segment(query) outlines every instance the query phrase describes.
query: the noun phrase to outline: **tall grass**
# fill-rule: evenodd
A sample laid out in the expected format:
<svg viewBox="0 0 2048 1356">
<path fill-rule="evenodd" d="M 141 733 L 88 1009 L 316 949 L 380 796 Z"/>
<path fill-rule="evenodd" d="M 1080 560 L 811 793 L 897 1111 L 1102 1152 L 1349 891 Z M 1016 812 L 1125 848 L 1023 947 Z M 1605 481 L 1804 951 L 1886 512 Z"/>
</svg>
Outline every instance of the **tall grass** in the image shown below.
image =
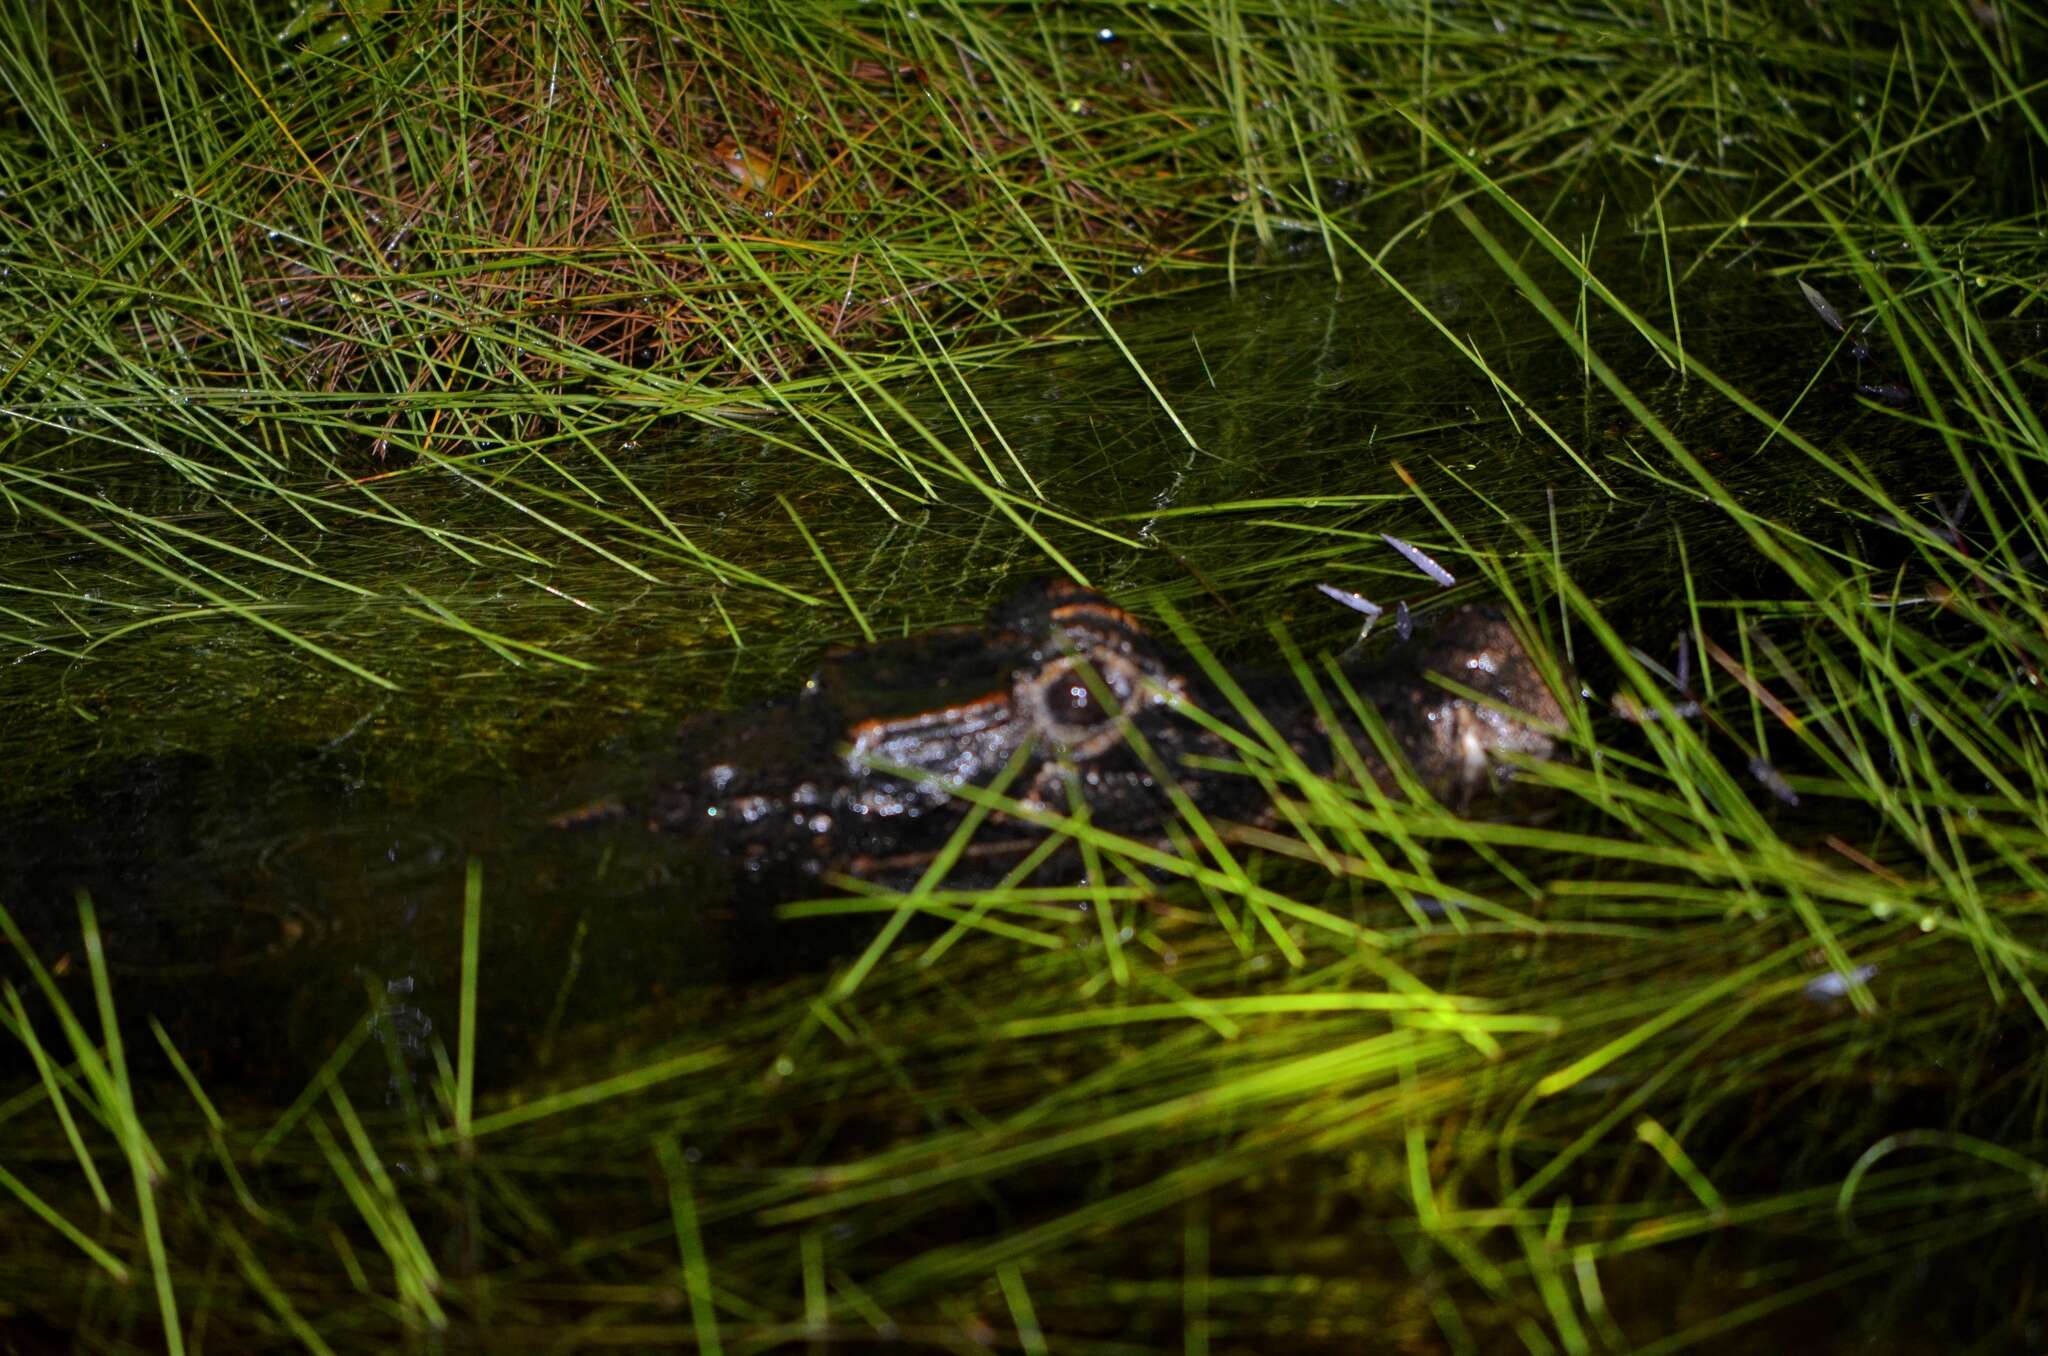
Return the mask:
<svg viewBox="0 0 2048 1356">
<path fill-rule="evenodd" d="M 1029 560 L 1071 569 L 1127 551 L 1144 609 L 1209 664 L 1197 599 L 1269 599 L 1319 581 L 1422 601 L 1433 587 L 1376 544 L 1396 529 L 1508 612 L 1577 704 L 1562 761 L 1519 769 L 1525 795 L 1490 820 L 1308 770 L 1251 705 L 1212 714 L 1281 811 L 1262 829 L 1184 813 L 1164 844 L 972 791 L 977 811 L 1036 820 L 1089 866 L 1082 885 L 955 888 L 956 844 L 907 892 L 858 881 L 785 910 L 785 927 L 871 913 L 878 930 L 832 973 L 620 1015 L 510 1087 L 478 1083 L 476 930 L 496 868 L 465 887 L 461 1019 L 441 1071 L 377 1107 L 367 1020 L 288 1107 L 239 1106 L 194 1076 L 139 1090 L 125 1074 L 119 994 L 82 919 L 97 1031 L 47 968 L 0 1015 L 34 1073 L 0 1102 L 0 1188 L 20 1207 L 0 1263 L 1 1320 L 43 1313 L 113 1350 L 180 1340 L 341 1350 L 463 1340 L 764 1350 L 800 1342 L 1026 1349 L 1679 1351 L 1745 1343 L 2008 1349 L 2037 1341 L 2042 1278 L 2044 802 L 2040 356 L 2023 322 L 2039 291 L 2039 17 L 2016 7 L 1608 6 L 1596 21 L 1541 6 L 813 6 L 791 1 L 705 13 L 594 6 L 310 11 L 280 39 L 267 11 L 12 9 L 0 26 L 17 114 L 1 149 L 9 419 L 0 503 L 58 543 L 5 588 L 7 644 L 104 663 L 140 628 L 246 624 L 320 669 L 388 683 L 409 657 L 344 643 L 359 609 L 387 600 L 477 663 L 568 681 L 627 607 L 567 578 L 707 588 L 735 647 L 795 606 L 885 630 L 846 552 L 933 505 L 973 505 Z M 1556 450 L 1552 501 L 1474 478 L 1438 428 L 1369 489 L 1211 496 L 1114 518 L 1037 480 L 988 403 L 1018 352 L 1108 334 L 1142 396 L 1199 443 L 1179 388 L 1122 335 L 1131 301 L 1304 259 L 1385 308 L 1415 307 L 1527 445 Z M 1721 369 L 1703 278 L 1745 269 L 1812 346 L 1792 399 Z M 1487 287 L 1534 317 L 1550 367 L 1444 304 L 1428 264 L 1447 239 L 1485 259 Z M 734 486 L 719 458 L 781 464 L 756 541 L 714 551 L 682 499 Z M 1587 537 L 1625 521 L 1674 559 L 1659 612 Z M 1370 711 L 1285 625 L 1259 636 L 1326 709 Z M 654 475 L 655 419 L 696 420 L 699 481 Z M 479 611 L 519 584 L 563 605 L 537 633 Z M 449 606 L 417 561 L 453 558 L 482 583 Z M 1827 294 L 1849 334 L 1807 318 L 1794 276 Z M 114 590 L 73 581 L 82 553 L 122 563 Z M 1625 277 L 1603 262 L 1621 235 L 1650 265 Z M 418 553 L 320 550 L 376 536 Z"/>
<path fill-rule="evenodd" d="M 1733 262 L 1907 270 L 1909 290 L 1965 278 L 1995 305 L 2034 286 L 2032 236 L 1943 203 L 1967 165 L 1980 200 L 2035 211 L 2021 156 L 1981 129 L 2032 126 L 2016 60 L 2037 33 L 2022 12 L 1962 43 L 1949 15 L 1721 6 L 1574 21 L 1541 6 L 1408 12 L 1314 6 L 834 7 L 777 3 L 674 11 L 619 5 L 342 6 L 277 20 L 261 7 L 19 8 L 0 16 L 16 133 L 0 142 L 1 325 L 20 337 L 0 375 L 10 418 L 7 502 L 58 530 L 141 556 L 195 617 L 252 624 L 370 684 L 398 680 L 277 614 L 292 580 L 246 574 L 223 593 L 214 576 L 225 553 L 313 582 L 325 607 L 386 587 L 306 569 L 291 536 L 390 522 L 464 561 L 523 575 L 535 556 L 447 531 L 395 491 L 422 475 L 506 499 L 546 528 L 548 545 L 650 582 L 682 579 L 819 601 L 768 569 L 703 551 L 627 454 L 656 420 L 696 421 L 838 469 L 892 520 L 939 501 L 994 505 L 1056 570 L 1085 575 L 1078 548 L 1108 530 L 1080 506 L 1047 500 L 983 416 L 980 374 L 1018 345 L 1093 333 L 1120 343 L 1114 307 L 1293 258 L 1288 241 L 1306 242 L 1336 277 L 1383 277 L 1441 209 L 1476 193 L 1471 166 L 1539 218 L 1596 191 L 1645 200 L 1669 270 Z M 150 463 L 259 529 L 167 530 L 136 488 L 79 513 L 82 465 Z M 133 622 L 100 597 L 73 626 L 32 610 L 14 642 L 76 649 Z M 913 386 L 944 394 L 953 427 L 932 426 L 901 398 Z M 1179 424 L 1173 393 L 1151 386 L 1164 415 Z M 597 480 L 569 469 L 587 452 L 600 460 Z"/>
</svg>

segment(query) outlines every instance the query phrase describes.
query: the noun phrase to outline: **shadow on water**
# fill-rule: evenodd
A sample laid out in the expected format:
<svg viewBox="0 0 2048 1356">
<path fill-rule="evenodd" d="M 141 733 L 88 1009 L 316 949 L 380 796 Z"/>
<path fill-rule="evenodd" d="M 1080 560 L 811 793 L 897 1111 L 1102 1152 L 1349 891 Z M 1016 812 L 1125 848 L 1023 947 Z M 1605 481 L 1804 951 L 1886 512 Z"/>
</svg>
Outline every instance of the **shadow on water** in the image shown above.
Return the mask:
<svg viewBox="0 0 2048 1356">
<path fill-rule="evenodd" d="M 75 897 L 90 894 L 125 1022 L 138 1028 L 128 1045 L 143 1070 L 166 1068 L 140 1022 L 154 1016 L 209 1089 L 274 1094 L 297 1088 L 365 1015 L 396 1067 L 431 1076 L 433 1041 L 454 1047 L 466 865 L 473 856 L 489 864 L 480 940 L 479 1069 L 495 1080 L 531 1067 L 559 1032 L 691 984 L 747 977 L 760 948 L 742 945 L 726 865 L 699 840 L 602 829 L 562 833 L 545 825 L 558 786 L 479 786 L 431 818 L 390 805 L 331 756 L 241 750 L 221 761 L 184 753 L 112 762 L 74 784 L 63 797 L 18 807 L 5 829 L 9 909 L 81 1012 L 92 1005 Z"/>
</svg>

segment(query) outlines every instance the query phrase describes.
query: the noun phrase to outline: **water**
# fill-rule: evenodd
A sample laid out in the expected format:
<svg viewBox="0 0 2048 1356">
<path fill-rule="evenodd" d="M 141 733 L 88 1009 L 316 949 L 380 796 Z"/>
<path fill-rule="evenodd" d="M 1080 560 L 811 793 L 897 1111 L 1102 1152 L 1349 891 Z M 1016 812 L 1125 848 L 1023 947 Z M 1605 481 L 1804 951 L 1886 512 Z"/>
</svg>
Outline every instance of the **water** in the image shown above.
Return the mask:
<svg viewBox="0 0 2048 1356">
<path fill-rule="evenodd" d="M 1751 984 L 1565 1095 L 1503 1104 L 1555 1047 L 1510 1034 L 1511 1076 L 1444 1035 L 1354 1014 L 1235 1017 L 1232 1040 L 1196 1020 L 995 1034 L 1008 1018 L 1058 1020 L 1119 1002 L 1098 956 L 966 942 L 935 967 L 881 966 L 851 1003 L 820 1005 L 824 967 L 874 936 L 873 919 L 783 921 L 704 846 L 616 821 L 556 830 L 557 813 L 689 763 L 674 734 L 689 716 L 792 690 L 822 648 L 865 640 L 820 553 L 878 637 L 967 623 L 1047 559 L 1012 517 L 957 482 L 921 499 L 913 476 L 857 444 L 866 420 L 842 397 L 804 410 L 895 511 L 889 515 L 791 419 L 650 428 L 589 447 L 570 440 L 351 486 L 295 458 L 296 506 L 226 486 L 208 493 L 118 449 L 50 448 L 36 464 L 88 498 L 60 506 L 146 557 L 172 563 L 393 686 L 372 684 L 26 512 L 0 538 L 0 730 L 14 775 L 0 792 L 0 882 L 70 1003 L 93 1020 L 74 891 L 94 899 L 149 1130 L 173 1158 L 162 1199 L 178 1291 L 230 1324 L 271 1313 L 209 1249 L 234 1226 L 329 1336 L 400 1333 L 382 1239 L 317 1143 L 353 1106 L 370 1127 L 357 1158 L 394 1179 L 459 1323 L 568 1337 L 616 1323 L 680 1323 L 670 1191 L 649 1144 L 671 1142 L 695 1171 L 721 1288 L 767 1314 L 807 1313 L 811 1260 L 912 1317 L 1000 1309 L 985 1274 L 1012 1239 L 1074 1225 L 1019 1273 L 1056 1328 L 1142 1321 L 1173 1342 L 1200 1240 L 1210 1312 L 1242 1338 L 1353 1349 L 1397 1330 L 1429 1345 L 1439 1295 L 1485 1335 L 1527 1325 L 1537 1303 L 1520 1268 L 1565 1256 L 1537 1240 L 1541 1214 L 1596 1247 L 1606 1301 L 1636 1338 L 1815 1284 L 1811 1301 L 1765 1318 L 1780 1347 L 1896 1333 L 1896 1349 L 1942 1348 L 2028 1286 L 2035 1202 L 2023 1177 L 1939 1158 L 1970 1193 L 2009 1189 L 2009 1205 L 1956 1211 L 1945 1179 L 1865 1188 L 1849 1231 L 1829 1205 L 1859 1148 L 1941 1118 L 2036 1046 L 2018 1003 L 1992 1013 L 1969 963 L 1921 970 L 1910 943 L 1883 952 L 1880 1018 Z M 1002 469 L 1011 510 L 1097 585 L 1144 615 L 1169 602 L 1231 663 L 1272 663 L 1275 623 L 1312 651 L 1349 645 L 1360 621 L 1314 585 L 1421 609 L 1489 591 L 1460 538 L 1540 601 L 1553 549 L 1624 634 L 1665 655 L 1687 599 L 1679 543 L 1703 608 L 1785 592 L 1725 510 L 1693 495 L 1659 448 L 1484 262 L 1429 238 L 1402 248 L 1403 281 L 1584 459 L 1579 465 L 1405 303 L 1371 280 L 1288 273 L 1120 314 L 1121 330 L 1194 444 L 1110 346 L 1087 337 L 1008 365 L 961 364 L 973 392 L 902 382 L 905 407 L 961 457 Z M 1713 883 L 1638 903 L 1600 862 L 1563 864 L 1619 891 L 1563 903 L 1544 936 L 1475 916 L 1369 953 L 1322 942 L 1297 974 L 1263 938 L 1242 955 L 1199 902 L 1139 914 L 1127 946 L 1150 944 L 1132 1000 L 1380 989 L 1386 959 L 1442 990 L 1561 1020 L 1584 1052 L 1634 999 L 1693 989 L 1797 938 L 1785 920 L 1723 919 Z M 1866 408 L 1791 284 L 1734 269 L 1687 279 L 1685 343 L 1764 407 L 1891 476 L 1900 494 L 1948 492 L 1946 467 Z M 1593 321 L 1599 351 L 1743 504 L 1872 557 L 1886 532 L 1839 509 L 1835 484 L 1611 321 Z M 456 1044 L 463 887 L 472 861 L 483 871 L 477 1086 L 485 1115 L 622 1069 L 691 1069 L 636 1094 L 449 1148 L 421 1127 L 447 1123 L 438 1062 Z M 96 1211 L 12 1041 L 0 1061 L 15 1170 L 77 1221 Z M 117 1332 L 147 1331 L 148 1287 L 98 1290 L 66 1239 L 37 1231 L 15 1276 Z M 1612 1130 L 1509 1231 L 1471 1222 L 1603 1116 Z M 1277 1073 L 1397 1038 L 1422 1062 L 1230 1102 Z M 1416 1222 L 1402 1133 L 1426 1134 L 1434 1185 L 1472 1251 L 1452 1260 Z M 1740 1212 L 1713 1219 L 1630 1130 L 1653 1114 Z M 257 1139 L 337 1048 L 358 1053 L 268 1160 Z M 1639 311 L 1662 315 L 1660 270 L 1623 240 L 1599 260 Z M 156 1018 L 229 1122 L 225 1150 L 199 1121 L 144 1018 Z M 215 1181 L 223 1153 L 256 1178 L 265 1221 Z M 1446 593 L 1381 538 L 1411 540 L 1459 577 Z M 161 523 L 203 532 L 318 578 L 174 538 Z M 844 1182 L 876 1188 L 868 1202 L 803 1213 Z M 694 552 L 726 559 L 777 586 L 719 577 Z M 1432 841 L 1434 865 L 1456 882 L 1461 845 Z M 923 446 L 899 416 L 876 410 L 902 447 Z M 926 1175 L 904 1195 L 871 1168 Z M 1516 1279 L 1482 1287 L 1467 1256 Z"/>
<path fill-rule="evenodd" d="M 210 1087 L 286 1088 L 319 1063 L 368 1008 L 402 1064 L 451 1039 L 464 864 L 485 862 L 483 1051 L 492 1072 L 509 1077 L 545 1055 L 560 1034 L 681 986 L 729 981 L 788 949 L 757 902 L 734 897 L 726 865 L 700 847 L 617 827 L 563 833 L 548 815 L 640 777 L 683 717 L 792 689 L 822 646 L 860 643 L 864 632 L 791 518 L 799 516 L 873 630 L 884 636 L 973 621 L 1021 575 L 1049 573 L 1046 556 L 988 499 L 949 482 L 919 503 L 912 475 L 853 448 L 857 469 L 890 482 L 888 514 L 839 467 L 776 446 L 806 436 L 791 420 L 718 428 L 655 428 L 602 454 L 570 443 L 377 482 L 377 501 L 325 474 L 297 474 L 305 514 L 260 493 L 204 493 L 149 462 L 83 448 L 51 455 L 75 488 L 323 576 L 313 579 L 205 548 L 181 548 L 259 601 L 267 617 L 394 684 L 384 690 L 242 621 L 220 615 L 126 560 L 24 519 L 0 539 L 9 604 L 44 631 L 0 643 L 0 707 L 17 774 L 6 793 L 12 906 L 46 955 L 81 982 L 73 891 L 97 901 L 127 1010 L 161 1014 Z M 1425 244 L 1404 275 L 1440 319 L 1533 403 L 1594 470 L 1590 477 L 1407 305 L 1377 283 L 1303 271 L 1162 302 L 1121 318 L 1122 332 L 1187 435 L 1108 344 L 1053 346 L 1014 367 L 966 370 L 973 397 L 911 384 L 906 406 L 966 458 L 1002 472 L 1015 509 L 1096 585 L 1139 609 L 1171 601 L 1227 659 L 1270 657 L 1275 621 L 1311 648 L 1342 649 L 1359 623 L 1312 588 L 1323 582 L 1393 605 L 1439 595 L 1379 534 L 1415 541 L 1460 572 L 1460 597 L 1484 589 L 1408 479 L 1512 572 L 1527 549 L 1506 519 L 1552 534 L 1580 580 L 1661 645 L 1675 625 L 1682 534 L 1702 591 L 1740 593 L 1759 573 L 1724 514 L 1654 480 L 1663 458 L 1498 277 Z M 1770 409 L 1789 407 L 1823 359 L 1828 338 L 1780 284 L 1732 272 L 1701 279 L 1686 343 Z M 1778 508 L 1814 502 L 1814 487 L 1756 427 L 1670 374 L 1646 346 L 1608 325 L 1595 336 L 1630 381 L 1736 491 Z M 1827 429 L 1867 424 L 1836 374 L 1824 373 L 1806 416 Z M 716 577 L 677 537 L 812 600 Z M 101 638 L 83 651 L 58 616 Z"/>
</svg>

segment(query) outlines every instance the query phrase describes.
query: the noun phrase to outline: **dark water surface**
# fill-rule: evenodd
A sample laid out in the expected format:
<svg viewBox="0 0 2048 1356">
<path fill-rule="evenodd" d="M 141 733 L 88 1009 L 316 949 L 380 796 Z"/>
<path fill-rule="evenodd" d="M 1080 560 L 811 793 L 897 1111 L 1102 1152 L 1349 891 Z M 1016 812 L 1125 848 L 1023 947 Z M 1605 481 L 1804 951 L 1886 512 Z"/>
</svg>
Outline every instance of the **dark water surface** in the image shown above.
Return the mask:
<svg viewBox="0 0 2048 1356">
<path fill-rule="evenodd" d="M 1633 1333 L 1664 1333 L 1760 1304 L 1771 1349 L 1945 1350 L 2035 1275 L 2038 1201 L 1954 1216 L 1959 1239 L 1870 1259 L 1818 1195 L 1793 1214 L 1710 1219 L 1637 1136 L 1632 1066 L 1509 1110 L 1482 1062 L 1440 1030 L 1251 1019 L 1226 1039 L 1186 1012 L 1166 1035 L 1108 1024 L 991 1036 L 1011 1010 L 1058 1021 L 1110 991 L 1097 957 L 963 944 L 930 970 L 891 962 L 840 1014 L 817 1017 L 824 965 L 874 934 L 873 919 L 787 921 L 707 843 L 611 821 L 565 832 L 550 817 L 689 766 L 674 732 L 690 717 L 794 690 L 823 648 L 974 622 L 1021 578 L 1056 572 L 1043 549 L 981 491 L 938 477 L 931 492 L 862 440 L 932 451 L 901 413 L 837 393 L 783 414 L 658 423 L 592 446 L 575 439 L 347 484 L 300 454 L 272 474 L 297 503 L 225 479 L 205 490 L 115 446 L 54 446 L 33 462 L 100 533 L 230 593 L 274 623 L 389 682 L 383 688 L 27 513 L 0 525 L 0 895 L 76 1010 L 94 1009 L 76 899 L 94 901 L 148 1121 L 197 1124 L 145 1020 L 156 1017 L 264 1174 L 269 1222 L 230 1197 L 202 1127 L 169 1177 L 181 1294 L 212 1293 L 220 1220 L 260 1236 L 301 1305 L 343 1349 L 426 1328 L 393 1300 L 376 1220 L 314 1141 L 361 1107 L 379 1140 L 355 1145 L 365 1172 L 389 1168 L 462 1317 L 447 1338 L 572 1345 L 581 1332 L 681 1333 L 670 1149 L 697 1165 L 734 1303 L 810 1293 L 812 1256 L 854 1285 L 952 1306 L 1025 1240 L 1040 1308 L 1068 1330 L 1127 1341 L 1126 1311 L 1148 1314 L 1154 1348 L 1174 1350 L 1199 1238 L 1215 1313 L 1260 1350 L 1440 1349 L 1431 1308 L 1457 1308 L 1486 1334 L 1539 1331 L 1527 1268 L 1561 1265 L 1535 1224 L 1452 1223 L 1493 1252 L 1444 1253 L 1417 1223 L 1391 1072 L 1245 1094 L 1306 1063 L 1415 1035 L 1434 1089 L 1398 1087 L 1426 1109 L 1444 1202 L 1482 1212 L 1595 1121 L 1603 1139 L 1540 1199 L 1644 1234 L 1602 1256 L 1600 1284 Z M 1313 584 L 1427 608 L 1489 595 L 1476 555 L 1550 611 L 1552 550 L 1623 634 L 1666 656 L 1691 591 L 1705 615 L 1796 592 L 1759 560 L 1727 510 L 1685 491 L 1666 455 L 1484 260 L 1424 237 L 1401 248 L 1403 282 L 1532 409 L 1503 394 L 1407 303 L 1370 277 L 1284 272 L 1119 313 L 1120 331 L 1195 442 L 1093 332 L 1014 361 L 962 359 L 951 385 L 898 382 L 903 407 L 968 464 L 1000 469 L 1014 510 L 1092 584 L 1149 620 L 1170 604 L 1230 664 L 1273 664 L 1276 624 L 1313 654 L 1350 645 L 1359 623 Z M 1648 1056 L 1714 1033 L 1654 1106 L 1731 1201 L 1834 1188 L 1864 1145 L 1945 1118 L 1958 1089 L 2019 1065 L 2035 1037 L 1949 966 L 1959 1018 L 1923 1041 L 1912 997 L 1863 1022 L 1843 1002 L 1734 992 Z M 1563 928 L 1418 929 L 1394 959 L 1432 985 L 1602 1032 L 1667 979 L 1730 974 L 1798 940 L 1786 919 L 1726 918 L 1710 881 L 1682 924 L 1624 896 L 1584 896 Z M 1901 420 L 1868 406 L 1791 283 L 1737 265 L 1682 277 L 1685 345 L 1751 398 L 1925 510 L 1954 475 Z M 1896 550 L 1816 469 L 1611 319 L 1591 319 L 1593 344 L 1740 502 L 1870 560 Z M 478 1105 L 495 1113 L 542 1088 L 587 1085 L 653 1044 L 714 1072 L 453 1149 L 418 1128 L 457 1030 L 465 880 L 482 868 Z M 1134 999 L 1383 988 L 1382 953 L 1327 947 L 1296 974 L 1265 944 L 1239 951 L 1201 908 L 1168 901 L 1142 938 L 1163 948 Z M 150 1333 L 147 1286 L 111 1293 L 53 1231 L 0 1252 L 0 1271 L 121 1333 Z M 368 1035 L 346 1076 L 266 1167 L 251 1143 L 353 1032 Z M 1666 315 L 1661 257 L 1624 238 L 1595 261 L 1639 312 Z M 73 1220 L 95 1214 L 68 1149 L 44 1123 L 31 1164 Z M 25 1144 L 37 1075 L 15 1040 L 0 1055 L 0 1097 Z M 1118 1269 L 1065 1275 L 1034 1232 L 1051 1220 Z M 1410 539 L 1459 575 L 1442 591 L 1380 538 Z M 1939 1183 L 1888 1208 L 1948 1228 Z M 900 1153 L 929 1192 L 858 1175 Z M 1076 1148 L 1031 1159 L 1035 1115 Z M 164 523 L 204 533 L 276 564 L 165 536 Z M 337 1246 L 383 1268 L 345 1289 Z M 1098 1104 L 1145 1128 L 1096 1140 Z M 1466 847 L 1433 840 L 1435 866 L 1454 880 Z M 246 1290 L 222 1325 L 270 1321 Z M 1012 1168 L 974 1162 L 992 1125 Z M 860 1203 L 805 1213 L 844 1185 Z M 1662 1219 L 1697 1232 L 1653 1248 Z M 1916 982 L 1887 952 L 1882 984 Z M 766 581 L 705 567 L 702 551 Z"/>
<path fill-rule="evenodd" d="M 482 1054 L 493 1076 L 512 1076 L 572 1028 L 681 986 L 728 980 L 814 956 L 702 846 L 619 827 L 570 834 L 545 827 L 551 812 L 644 777 L 681 718 L 794 688 L 821 647 L 864 638 L 791 516 L 800 516 L 871 626 L 883 637 L 974 620 L 1019 577 L 1050 572 L 1047 557 L 984 499 L 954 483 L 925 504 L 887 493 L 888 512 L 831 463 L 792 456 L 770 439 L 806 440 L 793 421 L 776 417 L 717 428 L 658 426 L 601 456 L 573 445 L 391 479 L 377 503 L 419 527 L 312 512 L 320 532 L 274 501 L 167 484 L 154 464 L 72 454 L 72 484 L 277 557 L 262 528 L 289 535 L 312 569 L 362 595 L 216 554 L 206 563 L 247 582 L 279 621 L 397 684 L 384 691 L 239 620 L 180 615 L 191 601 L 122 561 L 25 524 L 0 535 L 0 571 L 26 614 L 67 606 L 100 632 L 124 615 L 150 623 L 74 656 L 18 643 L 0 652 L 0 710 L 14 775 L 5 793 L 7 906 L 83 994 L 74 892 L 91 891 L 128 1015 L 159 1014 L 212 1091 L 291 1087 L 366 1011 L 401 1064 L 452 1038 L 465 863 L 485 863 Z M 1271 656 L 1273 621 L 1312 649 L 1346 645 L 1357 621 L 1309 587 L 1322 581 L 1384 601 L 1432 602 L 1438 590 L 1377 538 L 1389 532 L 1422 544 L 1461 571 L 1460 600 L 1485 591 L 1394 463 L 1511 573 L 1523 548 L 1503 513 L 1549 536 L 1614 618 L 1664 642 L 1676 626 L 1681 534 L 1703 596 L 1742 595 L 1763 577 L 1723 514 L 1654 482 L 1663 454 L 1599 392 L 1527 306 L 1465 257 L 1434 261 L 1425 243 L 1406 280 L 1577 448 L 1598 481 L 1547 440 L 1421 317 L 1376 282 L 1284 273 L 1127 313 L 1121 330 L 1200 448 L 1189 443 L 1110 345 L 1081 342 L 967 378 L 986 420 L 913 387 L 908 407 L 972 461 L 977 445 L 1009 479 L 1096 530 L 1037 514 L 1035 523 L 1090 581 L 1140 612 L 1171 601 L 1227 660 Z M 1880 426 L 1826 361 L 1828 342 L 1786 284 L 1738 269 L 1693 278 L 1686 343 L 1769 410 L 1794 407 L 1817 437 Z M 1768 508 L 1844 528 L 1763 430 L 1674 376 L 1643 344 L 1595 329 L 1632 384 L 1733 487 Z M 717 579 L 676 547 L 674 534 L 814 601 Z M 544 651 L 492 649 L 449 627 L 446 615 Z M 297 487 L 338 504 L 367 504 L 325 475 Z M 854 448 L 858 468 L 908 488 L 910 475 Z M 493 487 L 576 527 L 577 541 L 490 491 Z M 656 525 L 614 464 L 668 520 Z"/>
</svg>

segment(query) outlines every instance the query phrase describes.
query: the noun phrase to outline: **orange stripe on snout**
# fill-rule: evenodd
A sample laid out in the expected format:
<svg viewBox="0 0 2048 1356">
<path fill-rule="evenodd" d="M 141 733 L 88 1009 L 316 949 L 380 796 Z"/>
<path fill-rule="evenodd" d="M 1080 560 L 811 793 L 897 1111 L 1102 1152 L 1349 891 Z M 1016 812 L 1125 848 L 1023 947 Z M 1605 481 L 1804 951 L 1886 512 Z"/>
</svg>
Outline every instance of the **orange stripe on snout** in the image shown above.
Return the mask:
<svg viewBox="0 0 2048 1356">
<path fill-rule="evenodd" d="M 954 722 L 968 712 L 1005 705 L 1010 695 L 1008 689 L 998 688 L 976 698 L 944 706 L 897 716 L 870 718 L 855 722 L 847 728 L 852 742 L 860 743 L 873 735 L 883 735 L 914 729 L 922 726 Z"/>
<path fill-rule="evenodd" d="M 1058 605 L 1048 612 L 1049 619 L 1063 623 L 1079 618 L 1097 619 L 1135 634 L 1145 634 L 1144 627 L 1133 615 L 1099 598 Z"/>
</svg>

